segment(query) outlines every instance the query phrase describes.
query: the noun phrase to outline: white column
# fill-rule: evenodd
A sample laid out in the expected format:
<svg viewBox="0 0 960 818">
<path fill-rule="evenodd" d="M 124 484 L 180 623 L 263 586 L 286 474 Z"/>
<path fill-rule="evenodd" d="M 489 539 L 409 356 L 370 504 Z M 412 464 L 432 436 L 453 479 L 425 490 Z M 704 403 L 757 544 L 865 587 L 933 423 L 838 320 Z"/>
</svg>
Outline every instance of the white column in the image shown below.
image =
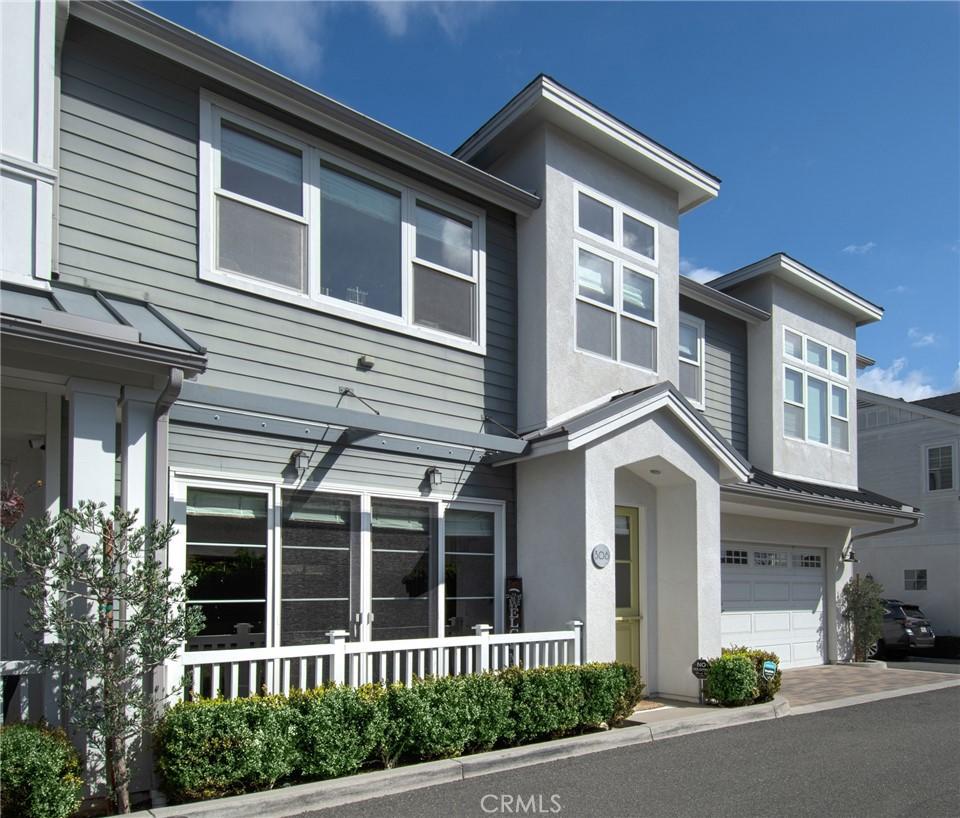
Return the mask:
<svg viewBox="0 0 960 818">
<path fill-rule="evenodd" d="M 69 418 L 69 474 L 68 478 L 69 502 L 74 507 L 82 499 L 106 504 L 109 509 L 115 505 L 116 417 L 120 389 L 117 385 L 97 381 L 72 379 L 68 382 Z"/>
<path fill-rule="evenodd" d="M 125 386 L 123 392 L 121 426 L 121 507 L 128 512 L 139 510 L 138 523 L 142 525 L 153 520 L 153 460 L 155 428 L 154 415 L 158 392 L 135 387 Z"/>
</svg>

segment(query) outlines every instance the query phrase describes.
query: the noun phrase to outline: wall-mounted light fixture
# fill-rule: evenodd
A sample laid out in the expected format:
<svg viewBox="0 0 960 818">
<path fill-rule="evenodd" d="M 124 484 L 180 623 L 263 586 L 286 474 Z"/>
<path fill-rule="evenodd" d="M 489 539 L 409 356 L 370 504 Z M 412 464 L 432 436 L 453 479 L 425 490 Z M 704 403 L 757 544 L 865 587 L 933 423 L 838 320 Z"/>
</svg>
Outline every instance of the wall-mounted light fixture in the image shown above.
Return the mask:
<svg viewBox="0 0 960 818">
<path fill-rule="evenodd" d="M 357 368 L 361 370 L 367 371 L 375 367 L 375 360 L 369 356 L 364 354 L 358 359 L 357 364 Z"/>
<path fill-rule="evenodd" d="M 298 472 L 298 475 L 302 477 L 309 465 L 310 457 L 308 453 L 301 449 L 297 449 L 291 453 L 290 462 Z"/>
<path fill-rule="evenodd" d="M 31 449 L 38 450 L 45 450 L 45 437 L 32 437 L 28 439 L 28 444 Z"/>
<path fill-rule="evenodd" d="M 849 563 L 858 563 L 859 561 L 856 556 L 853 548 L 851 545 L 842 556 L 842 561 Z"/>
<path fill-rule="evenodd" d="M 426 470 L 425 477 L 431 488 L 435 488 L 441 485 L 443 481 L 443 476 L 441 470 L 436 467 L 431 467 Z"/>
</svg>

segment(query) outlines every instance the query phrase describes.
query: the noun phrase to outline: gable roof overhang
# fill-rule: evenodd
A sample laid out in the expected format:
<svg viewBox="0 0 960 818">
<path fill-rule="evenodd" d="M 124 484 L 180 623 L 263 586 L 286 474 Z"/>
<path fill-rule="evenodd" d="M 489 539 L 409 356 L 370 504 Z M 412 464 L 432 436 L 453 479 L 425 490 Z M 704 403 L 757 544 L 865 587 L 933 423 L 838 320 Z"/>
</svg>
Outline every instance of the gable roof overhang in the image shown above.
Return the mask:
<svg viewBox="0 0 960 818">
<path fill-rule="evenodd" d="M 678 192 L 680 213 L 684 213 L 718 196 L 721 180 L 566 88 L 552 78 L 541 73 L 452 153 L 455 157 L 482 166 L 487 166 L 509 149 L 517 134 L 525 132 L 539 122 L 549 122 L 670 188 Z"/>
<path fill-rule="evenodd" d="M 857 393 L 857 407 L 861 408 L 872 405 L 881 405 L 904 410 L 940 421 L 960 425 L 960 415 L 924 405 L 923 402 L 909 401 L 898 398 L 894 398 L 858 388 Z"/>
<path fill-rule="evenodd" d="M 540 205 L 540 198 L 451 155 L 428 145 L 263 66 L 239 54 L 126 0 L 97 1 L 73 0 L 68 7 L 71 16 L 175 61 L 197 72 L 392 159 L 413 170 L 444 182 L 486 201 L 516 213 L 528 215 Z"/>
<path fill-rule="evenodd" d="M 498 465 L 579 449 L 601 438 L 628 430 L 660 410 L 671 414 L 693 438 L 719 462 L 722 482 L 746 482 L 751 474 L 750 464 L 690 405 L 686 398 L 667 381 L 654 386 L 617 396 L 606 403 L 590 409 L 563 422 L 526 435 L 528 446 L 523 456 L 500 459 Z"/>
<path fill-rule="evenodd" d="M 820 273 L 781 252 L 710 281 L 708 286 L 723 292 L 753 279 L 767 275 L 772 275 L 831 304 L 854 317 L 858 326 L 881 320 L 884 312 L 883 308 L 871 302 Z"/>
<path fill-rule="evenodd" d="M 685 296 L 693 300 L 751 324 L 759 324 L 770 319 L 770 313 L 762 309 L 685 276 L 681 275 L 679 279 L 679 291 L 681 296 Z"/>
</svg>

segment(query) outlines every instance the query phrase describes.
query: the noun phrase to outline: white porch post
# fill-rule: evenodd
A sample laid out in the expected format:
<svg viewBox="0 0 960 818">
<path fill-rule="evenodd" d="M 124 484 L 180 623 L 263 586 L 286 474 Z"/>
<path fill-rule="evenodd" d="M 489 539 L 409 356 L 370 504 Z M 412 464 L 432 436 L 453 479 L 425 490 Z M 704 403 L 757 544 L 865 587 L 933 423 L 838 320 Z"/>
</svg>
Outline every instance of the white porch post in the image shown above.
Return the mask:
<svg viewBox="0 0 960 818">
<path fill-rule="evenodd" d="M 153 520 L 153 459 L 155 424 L 154 415 L 158 392 L 127 386 L 123 389 L 121 432 L 122 459 L 121 466 L 121 505 L 125 511 L 132 512 L 139 509 L 138 524 L 143 525 Z"/>
</svg>

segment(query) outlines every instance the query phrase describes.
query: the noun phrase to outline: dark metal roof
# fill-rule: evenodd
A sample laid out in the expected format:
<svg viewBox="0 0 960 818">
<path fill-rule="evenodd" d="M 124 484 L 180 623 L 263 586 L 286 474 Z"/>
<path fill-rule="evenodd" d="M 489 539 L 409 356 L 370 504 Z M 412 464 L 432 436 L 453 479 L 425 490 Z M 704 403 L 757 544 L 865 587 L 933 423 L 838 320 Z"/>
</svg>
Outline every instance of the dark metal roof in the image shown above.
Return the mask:
<svg viewBox="0 0 960 818">
<path fill-rule="evenodd" d="M 893 509 L 899 511 L 912 509 L 913 507 L 894 499 L 864 489 L 852 490 L 839 488 L 811 482 L 785 478 L 774 475 L 754 467 L 750 485 L 766 488 L 781 490 L 785 492 L 830 500 L 835 500 Z"/>
<path fill-rule="evenodd" d="M 960 392 L 956 392 L 948 394 L 913 401 L 909 402 L 925 408 L 960 416 Z"/>
<path fill-rule="evenodd" d="M 0 288 L 0 314 L 4 333 L 77 346 L 89 346 L 152 360 L 202 370 L 205 365 L 205 349 L 150 303 L 89 288 L 60 282 L 53 282 L 48 290 L 4 282 Z"/>
</svg>

